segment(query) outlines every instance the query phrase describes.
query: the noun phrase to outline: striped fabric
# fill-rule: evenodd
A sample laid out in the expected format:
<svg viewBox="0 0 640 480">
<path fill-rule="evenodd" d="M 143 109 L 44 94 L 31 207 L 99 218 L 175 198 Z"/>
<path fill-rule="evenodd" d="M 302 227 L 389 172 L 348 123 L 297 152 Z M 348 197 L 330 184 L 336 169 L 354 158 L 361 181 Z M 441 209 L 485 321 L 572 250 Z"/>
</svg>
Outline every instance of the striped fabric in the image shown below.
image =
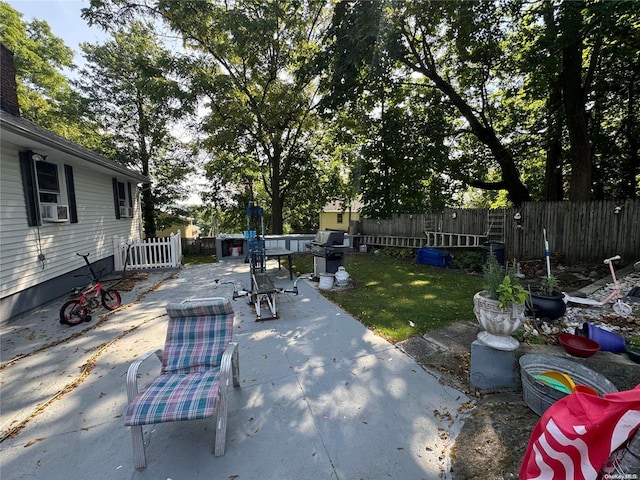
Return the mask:
<svg viewBox="0 0 640 480">
<path fill-rule="evenodd" d="M 218 397 L 219 377 L 219 370 L 212 370 L 207 372 L 178 375 L 162 375 L 158 377 L 140 393 L 128 407 L 126 413 L 125 422 L 127 426 L 207 418 L 214 415 Z"/>
<path fill-rule="evenodd" d="M 169 318 L 163 357 L 161 375 L 143 389 L 130 403 L 126 411 L 125 425 L 140 425 L 173 421 L 199 419 L 214 415 L 218 398 L 219 370 L 222 354 L 232 340 L 234 315 L 230 300 L 225 299 L 168 304 L 166 308 Z"/>
<path fill-rule="evenodd" d="M 169 317 L 163 357 L 162 373 L 182 373 L 201 372 L 219 366 L 223 352 L 232 339 L 233 329 L 233 311 L 230 300 L 225 299 L 219 299 L 214 301 L 181 303 L 168 304 L 166 308 Z"/>
</svg>

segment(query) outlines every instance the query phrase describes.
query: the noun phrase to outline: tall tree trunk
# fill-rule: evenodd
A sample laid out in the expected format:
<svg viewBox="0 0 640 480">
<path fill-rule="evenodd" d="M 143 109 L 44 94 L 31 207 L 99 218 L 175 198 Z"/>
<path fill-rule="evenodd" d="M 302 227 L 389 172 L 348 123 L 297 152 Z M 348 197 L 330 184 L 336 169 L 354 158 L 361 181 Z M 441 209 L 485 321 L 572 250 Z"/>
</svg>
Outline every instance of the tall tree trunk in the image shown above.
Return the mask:
<svg viewBox="0 0 640 480">
<path fill-rule="evenodd" d="M 637 93 L 635 87 L 638 80 L 637 74 L 630 79 L 628 87 L 627 113 L 625 135 L 627 139 L 629 151 L 622 173 L 621 192 L 621 198 L 636 199 L 638 186 L 636 178 L 640 173 L 640 139 L 638 133 L 638 126 L 634 121 L 634 116 L 637 115 L 636 97 Z"/>
<path fill-rule="evenodd" d="M 543 198 L 548 201 L 559 201 L 564 199 L 563 164 L 563 151 L 562 136 L 564 121 L 562 103 L 562 91 L 559 78 L 560 66 L 561 62 L 557 58 L 551 47 L 548 51 L 549 61 L 547 83 L 549 91 L 546 103 L 546 154 Z M 542 5 L 545 28 L 544 32 L 545 44 L 551 46 L 557 45 L 558 39 L 558 28 L 556 24 L 554 8 L 552 2 L 543 2 Z"/>
<path fill-rule="evenodd" d="M 583 45 L 581 29 L 583 25 L 581 11 L 584 7 L 584 1 L 564 1 L 560 7 L 559 23 L 561 32 L 563 69 L 560 77 L 568 131 L 570 142 L 571 171 L 569 193 L 569 199 L 573 201 L 587 201 L 591 199 L 592 176 L 592 163 L 590 139 L 588 129 L 588 119 L 585 107 L 586 93 L 582 85 L 582 60 Z"/>
<path fill-rule="evenodd" d="M 562 164 L 562 98 L 560 85 L 556 82 L 551 91 L 547 100 L 547 122 L 545 175 L 544 188 L 544 198 L 548 201 L 558 201 L 563 200 L 564 196 Z"/>
<path fill-rule="evenodd" d="M 271 234 L 283 234 L 283 201 L 281 187 L 281 170 L 280 172 L 282 150 L 279 144 L 275 142 L 273 153 L 269 158 L 270 168 L 270 176 L 267 191 L 270 195 L 271 199 Z"/>
<path fill-rule="evenodd" d="M 142 194 L 142 205 L 143 225 L 144 237 L 148 239 L 156 237 L 156 228 L 154 214 L 154 200 L 150 184 L 144 184 Z"/>
</svg>

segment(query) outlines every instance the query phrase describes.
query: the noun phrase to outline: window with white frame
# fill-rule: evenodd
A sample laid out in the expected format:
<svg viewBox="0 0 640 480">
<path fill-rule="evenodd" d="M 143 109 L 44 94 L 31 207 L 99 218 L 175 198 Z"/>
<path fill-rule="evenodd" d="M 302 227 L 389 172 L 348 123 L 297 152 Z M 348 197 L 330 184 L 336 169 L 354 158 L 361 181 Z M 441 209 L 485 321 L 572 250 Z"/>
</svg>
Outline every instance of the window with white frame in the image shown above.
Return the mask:
<svg viewBox="0 0 640 480">
<path fill-rule="evenodd" d="M 131 194 L 131 185 L 123 182 L 117 181 L 117 199 L 120 217 L 123 218 L 129 218 L 133 217 L 132 201 Z"/>
<path fill-rule="evenodd" d="M 43 161 L 36 161 L 36 169 L 38 188 L 38 194 L 40 203 L 56 204 L 61 203 L 61 194 L 59 177 L 58 172 L 58 166 L 55 164 Z"/>
<path fill-rule="evenodd" d="M 41 160 L 37 160 L 35 164 L 38 200 L 40 207 L 40 214 L 43 221 L 48 222 L 67 222 L 70 220 L 69 215 L 69 207 L 65 203 L 65 193 L 61 186 L 62 182 L 59 168 L 57 164 Z"/>
<path fill-rule="evenodd" d="M 36 153 L 30 150 L 19 151 L 19 161 L 23 190 L 24 188 L 27 225 L 31 227 L 41 225 L 45 223 L 78 223 L 78 218 L 73 167 L 71 165 L 47 161 L 47 155 Z"/>
</svg>

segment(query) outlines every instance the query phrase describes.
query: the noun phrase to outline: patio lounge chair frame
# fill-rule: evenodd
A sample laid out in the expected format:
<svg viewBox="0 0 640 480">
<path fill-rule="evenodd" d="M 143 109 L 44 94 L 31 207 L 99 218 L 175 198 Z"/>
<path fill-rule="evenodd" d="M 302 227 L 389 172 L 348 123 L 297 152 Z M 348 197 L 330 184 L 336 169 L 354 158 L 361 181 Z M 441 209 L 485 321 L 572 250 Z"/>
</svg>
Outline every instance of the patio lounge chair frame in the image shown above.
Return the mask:
<svg viewBox="0 0 640 480">
<path fill-rule="evenodd" d="M 138 358 L 129 366 L 126 379 L 128 406 L 125 422 L 131 429 L 135 469 L 142 469 L 146 467 L 146 458 L 142 426 L 148 424 L 204 418 L 216 415 L 215 438 L 213 453 L 217 457 L 225 454 L 227 414 L 227 391 L 230 380 L 235 388 L 239 386 L 239 365 L 238 344 L 231 341 L 233 329 L 233 311 L 230 301 L 223 297 L 190 299 L 180 303 L 167 305 L 167 310 L 170 315 L 169 322 L 177 321 L 208 323 L 205 328 L 208 334 L 212 334 L 212 341 L 207 353 L 212 353 L 211 357 L 217 357 L 219 353 L 214 341 L 223 342 L 219 364 L 203 365 L 199 357 L 200 364 L 193 365 L 184 362 L 185 358 L 175 359 L 167 359 L 162 349 L 150 350 Z M 173 402 L 154 415 L 147 414 L 147 407 L 162 400 L 148 395 L 144 397 L 146 390 L 162 377 L 174 381 L 185 379 L 192 374 L 197 376 L 202 373 L 207 380 L 196 386 L 199 396 L 194 398 L 202 402 L 202 397 L 206 397 L 206 403 L 215 405 L 215 411 L 190 408 L 193 392 L 187 397 L 179 399 L 187 401 Z M 142 363 L 154 355 L 159 359 L 162 365 L 161 375 L 139 392 L 137 381 L 138 371 Z M 184 311 L 189 317 L 172 317 L 172 311 Z M 174 414 L 190 418 L 167 418 L 167 410 Z M 172 329 L 170 324 L 167 329 L 166 352 Z M 174 365 L 179 364 L 179 371 L 172 371 L 169 366 Z M 211 374 L 219 373 L 217 382 L 212 381 Z M 221 326 L 221 321 L 227 325 Z"/>
</svg>

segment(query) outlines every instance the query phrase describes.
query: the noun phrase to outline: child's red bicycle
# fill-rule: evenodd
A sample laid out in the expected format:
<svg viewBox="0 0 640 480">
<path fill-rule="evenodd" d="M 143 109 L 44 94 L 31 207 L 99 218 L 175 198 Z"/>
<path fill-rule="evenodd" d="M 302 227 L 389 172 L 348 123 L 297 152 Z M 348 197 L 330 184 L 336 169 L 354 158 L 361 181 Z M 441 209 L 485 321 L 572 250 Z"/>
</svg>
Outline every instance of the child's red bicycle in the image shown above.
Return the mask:
<svg viewBox="0 0 640 480">
<path fill-rule="evenodd" d="M 60 323 L 73 326 L 85 322 L 89 322 L 91 319 L 90 313 L 101 303 L 106 310 L 114 310 L 121 305 L 121 296 L 116 290 L 105 288 L 91 266 L 88 260 L 89 254 L 84 255 L 77 253 L 77 255 L 83 257 L 91 273 L 86 275 L 92 279 L 91 283 L 85 290 L 74 289 L 74 293 L 79 296 L 65 303 L 60 310 Z"/>
</svg>

